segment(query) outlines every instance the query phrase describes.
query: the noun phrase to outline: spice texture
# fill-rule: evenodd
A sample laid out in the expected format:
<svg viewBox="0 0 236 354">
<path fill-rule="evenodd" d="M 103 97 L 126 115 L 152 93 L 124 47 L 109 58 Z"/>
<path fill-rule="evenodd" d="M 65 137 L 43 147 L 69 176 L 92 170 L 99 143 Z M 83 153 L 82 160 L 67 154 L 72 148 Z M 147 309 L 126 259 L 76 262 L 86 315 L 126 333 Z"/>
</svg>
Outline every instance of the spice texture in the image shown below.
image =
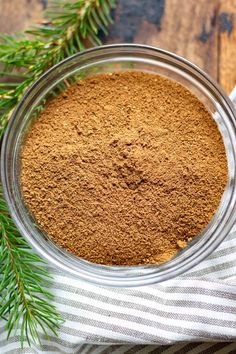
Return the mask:
<svg viewBox="0 0 236 354">
<path fill-rule="evenodd" d="M 134 265 L 164 262 L 170 258 L 209 223 L 218 206 L 227 181 L 227 162 L 223 142 L 217 127 L 210 114 L 199 100 L 181 85 L 157 75 L 139 72 L 122 72 L 118 73 L 96 75 L 82 80 L 51 101 L 30 128 L 23 145 L 21 163 L 21 181 L 24 200 L 38 223 L 55 242 L 67 250 L 87 260 L 101 264 L 118 265 Z"/>
</svg>

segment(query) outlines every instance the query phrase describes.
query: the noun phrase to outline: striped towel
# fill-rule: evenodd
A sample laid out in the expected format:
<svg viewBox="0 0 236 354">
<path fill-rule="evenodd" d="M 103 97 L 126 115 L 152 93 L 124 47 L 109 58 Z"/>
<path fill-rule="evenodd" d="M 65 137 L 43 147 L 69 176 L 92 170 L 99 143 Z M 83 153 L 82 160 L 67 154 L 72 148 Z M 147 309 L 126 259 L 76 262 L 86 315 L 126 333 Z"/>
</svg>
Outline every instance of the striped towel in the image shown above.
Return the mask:
<svg viewBox="0 0 236 354">
<path fill-rule="evenodd" d="M 23 352 L 19 348 L 19 336 L 6 341 L 3 331 L 4 322 L 0 322 L 0 354 L 7 354 L 29 353 L 34 354 L 51 353 L 90 354 L 115 354 L 174 353 L 178 354 L 189 353 L 199 354 L 218 353 L 236 353 L 236 227 L 212 255 L 204 261 L 187 273 L 175 279 L 159 284 L 137 288 L 105 288 L 82 282 L 70 275 L 62 273 L 55 269 L 51 269 L 55 278 L 54 288 L 55 302 L 66 321 L 61 327 L 58 338 L 53 337 L 48 340 L 42 336 L 43 347 L 26 348 Z M 221 342 L 225 341 L 228 343 L 205 343 L 201 342 Z"/>
<path fill-rule="evenodd" d="M 213 353 L 222 354 L 236 354 L 236 226 L 222 244 L 204 261 L 183 275 L 175 279 L 159 284 L 137 288 L 105 288 L 82 282 L 68 274 L 62 273 L 54 268 L 50 269 L 55 279 L 54 285 L 55 303 L 66 321 L 61 327 L 58 338 L 52 337 L 48 340 L 42 335 L 42 348 L 35 346 L 31 348 L 26 347 L 23 352 L 19 347 L 19 336 L 12 337 L 8 342 L 4 330 L 4 321 L 0 322 L 0 354 L 41 354 L 45 353 L 50 354 L 110 354 L 152 354 L 182 354 L 186 353 L 199 354 L 209 354 Z M 232 98 L 236 97 L 236 91 L 234 91 Z"/>
</svg>

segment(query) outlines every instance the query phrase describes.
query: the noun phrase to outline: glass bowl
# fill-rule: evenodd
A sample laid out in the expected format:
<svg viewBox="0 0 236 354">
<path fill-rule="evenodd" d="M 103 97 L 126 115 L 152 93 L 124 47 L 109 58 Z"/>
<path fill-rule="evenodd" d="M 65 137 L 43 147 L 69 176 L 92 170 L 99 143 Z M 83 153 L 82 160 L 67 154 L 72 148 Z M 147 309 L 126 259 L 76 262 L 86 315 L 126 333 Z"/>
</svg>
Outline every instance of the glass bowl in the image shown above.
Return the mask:
<svg viewBox="0 0 236 354">
<path fill-rule="evenodd" d="M 128 287 L 152 284 L 173 278 L 189 270 L 204 259 L 220 244 L 230 231 L 236 219 L 236 200 L 235 185 L 236 163 L 236 150 L 235 146 L 236 138 L 236 115 L 231 101 L 217 84 L 200 69 L 188 61 L 172 53 L 159 49 L 142 45 L 121 44 L 98 47 L 75 55 L 63 61 L 49 70 L 36 81 L 26 93 L 12 115 L 3 141 L 1 162 L 2 182 L 4 194 L 11 215 L 16 225 L 21 233 L 38 253 L 50 263 L 64 271 L 71 273 L 83 280 L 92 282 L 104 286 Z M 30 123 L 38 114 L 46 102 L 74 82 L 87 76 L 105 72 L 123 71 L 126 70 L 138 70 L 155 73 L 168 77 L 182 84 L 192 92 L 203 102 L 217 124 L 224 140 L 228 163 L 228 182 L 219 207 L 210 224 L 170 261 L 157 265 L 125 266 L 106 266 L 88 262 L 67 252 L 52 242 L 38 226 L 24 203 L 22 196 L 19 176 L 21 147 L 25 134 Z"/>
</svg>

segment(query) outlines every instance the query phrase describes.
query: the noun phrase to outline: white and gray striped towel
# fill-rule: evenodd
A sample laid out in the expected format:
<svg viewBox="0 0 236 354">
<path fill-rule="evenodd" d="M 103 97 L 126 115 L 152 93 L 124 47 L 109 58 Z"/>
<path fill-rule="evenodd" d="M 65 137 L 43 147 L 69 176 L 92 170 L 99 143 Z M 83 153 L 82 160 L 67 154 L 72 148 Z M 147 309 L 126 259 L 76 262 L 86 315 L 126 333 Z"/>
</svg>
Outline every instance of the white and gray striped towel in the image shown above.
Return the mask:
<svg viewBox="0 0 236 354">
<path fill-rule="evenodd" d="M 19 354 L 24 353 L 33 354 L 52 353 L 65 354 L 124 354 L 159 354 L 182 354 L 186 353 L 199 354 L 230 354 L 236 354 L 236 226 L 222 244 L 204 261 L 190 271 L 177 278 L 157 285 L 138 288 L 121 289 L 105 288 L 82 282 L 67 274 L 61 273 L 55 269 L 51 270 L 54 275 L 55 281 L 53 290 L 55 294 L 55 302 L 66 321 L 61 327 L 58 338 L 53 337 L 48 340 L 42 335 L 42 347 L 31 347 L 21 352 L 18 335 L 7 341 L 4 329 L 4 321 L 0 322 L 0 354 Z"/>
<path fill-rule="evenodd" d="M 105 354 L 161 353 L 166 354 L 173 353 L 177 354 L 190 353 L 198 354 L 219 353 L 236 353 L 236 228 L 211 256 L 192 270 L 174 280 L 170 280 L 160 284 L 138 288 L 120 289 L 104 288 L 82 282 L 69 275 L 63 274 L 52 268 L 55 277 L 54 290 L 56 303 L 66 321 L 62 326 L 58 338 L 52 337 L 49 341 L 42 336 L 43 348 L 35 347 L 21 351 L 19 347 L 19 336 L 6 341 L 3 331 L 4 322 L 0 322 L 0 354 L 18 354 L 23 353 L 38 354 L 45 353 L 50 354 L 54 353 Z M 225 341 L 228 343 L 204 343 Z M 168 346 L 174 343 L 182 343 L 174 346 Z"/>
</svg>

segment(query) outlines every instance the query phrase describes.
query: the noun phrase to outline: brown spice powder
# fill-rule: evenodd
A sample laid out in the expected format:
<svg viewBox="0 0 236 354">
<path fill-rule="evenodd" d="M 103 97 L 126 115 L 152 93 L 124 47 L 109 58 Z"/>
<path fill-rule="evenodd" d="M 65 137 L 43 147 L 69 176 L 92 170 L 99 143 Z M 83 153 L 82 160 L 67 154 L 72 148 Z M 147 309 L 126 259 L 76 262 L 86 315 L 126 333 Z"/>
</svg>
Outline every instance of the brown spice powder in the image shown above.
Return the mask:
<svg viewBox="0 0 236 354">
<path fill-rule="evenodd" d="M 219 204 L 227 179 L 227 164 L 223 142 L 216 125 L 211 116 L 200 101 L 182 86 L 172 81 L 156 75 L 139 72 L 124 72 L 99 75 L 84 79 L 50 102 L 27 134 L 22 153 L 21 179 L 24 199 L 39 224 L 56 243 L 73 253 L 92 262 L 113 265 L 133 265 L 162 262 L 170 258 L 209 223 Z"/>
</svg>

